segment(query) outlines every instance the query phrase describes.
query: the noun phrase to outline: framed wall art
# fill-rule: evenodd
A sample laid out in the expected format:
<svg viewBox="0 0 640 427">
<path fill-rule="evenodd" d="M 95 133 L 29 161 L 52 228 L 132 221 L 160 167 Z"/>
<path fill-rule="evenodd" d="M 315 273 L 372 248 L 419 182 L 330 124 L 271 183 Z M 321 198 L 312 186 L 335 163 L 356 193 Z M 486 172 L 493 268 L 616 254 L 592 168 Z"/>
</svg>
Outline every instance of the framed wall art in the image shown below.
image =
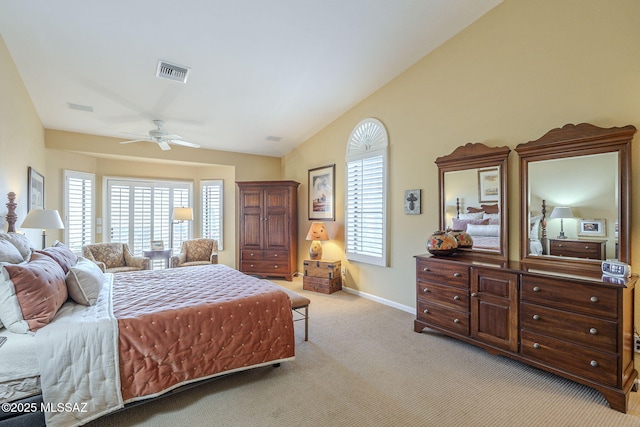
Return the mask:
<svg viewBox="0 0 640 427">
<path fill-rule="evenodd" d="M 421 189 L 415 189 L 413 190 L 405 190 L 404 195 L 404 213 L 407 215 L 417 215 L 421 214 Z"/>
<path fill-rule="evenodd" d="M 606 237 L 606 219 L 579 219 L 578 222 L 578 236 L 585 237 Z"/>
<path fill-rule="evenodd" d="M 479 197 L 478 199 L 480 203 L 489 202 L 499 202 L 499 189 L 500 181 L 498 168 L 489 168 L 487 169 L 478 169 L 478 185 Z"/>
<path fill-rule="evenodd" d="M 326 220 L 335 221 L 335 164 L 308 170 L 308 220 Z"/>
<path fill-rule="evenodd" d="M 38 209 L 44 209 L 44 176 L 39 173 L 32 167 L 28 167 L 28 205 L 27 207 L 28 211 L 35 208 Z"/>
</svg>

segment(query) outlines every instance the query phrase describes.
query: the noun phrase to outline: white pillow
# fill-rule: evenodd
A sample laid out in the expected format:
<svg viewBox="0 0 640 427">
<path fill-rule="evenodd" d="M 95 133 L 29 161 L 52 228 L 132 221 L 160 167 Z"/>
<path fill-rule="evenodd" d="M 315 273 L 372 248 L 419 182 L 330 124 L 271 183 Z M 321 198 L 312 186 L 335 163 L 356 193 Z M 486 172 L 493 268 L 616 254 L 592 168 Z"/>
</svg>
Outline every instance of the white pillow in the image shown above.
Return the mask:
<svg viewBox="0 0 640 427">
<path fill-rule="evenodd" d="M 483 219 L 500 219 L 500 213 L 491 214 L 487 213 L 484 213 L 483 215 Z"/>
<path fill-rule="evenodd" d="M 20 263 L 24 261 L 22 255 L 16 247 L 8 240 L 0 239 L 0 262 L 4 262 L 12 264 L 16 264 Z"/>
<path fill-rule="evenodd" d="M 69 295 L 76 303 L 89 306 L 95 304 L 102 288 L 104 278 L 101 269 L 94 262 L 82 257 L 78 257 L 78 261 L 76 265 L 70 268 L 66 278 L 66 282 Z"/>
<path fill-rule="evenodd" d="M 0 321 L 12 332 L 25 334 L 30 331 L 28 325 L 23 317 L 15 291 L 14 283 L 10 279 L 10 275 L 4 267 L 0 267 Z"/>
<path fill-rule="evenodd" d="M 8 233 L 0 233 L 0 239 L 8 241 L 16 247 L 22 256 L 23 261 L 29 261 L 32 251 L 32 246 L 31 242 L 27 236 L 23 234 L 15 232 L 10 232 Z"/>
<path fill-rule="evenodd" d="M 458 218 L 461 219 L 483 219 L 484 212 L 477 212 L 475 213 L 462 213 L 458 215 Z"/>
<path fill-rule="evenodd" d="M 544 216 L 540 215 L 536 216 L 530 217 L 530 230 L 529 237 L 531 241 L 539 241 L 539 228 L 540 222 Z"/>
<path fill-rule="evenodd" d="M 483 225 L 475 224 L 467 224 L 467 233 L 472 236 L 487 237 L 496 237 L 500 235 L 500 226 L 492 224 Z"/>
</svg>

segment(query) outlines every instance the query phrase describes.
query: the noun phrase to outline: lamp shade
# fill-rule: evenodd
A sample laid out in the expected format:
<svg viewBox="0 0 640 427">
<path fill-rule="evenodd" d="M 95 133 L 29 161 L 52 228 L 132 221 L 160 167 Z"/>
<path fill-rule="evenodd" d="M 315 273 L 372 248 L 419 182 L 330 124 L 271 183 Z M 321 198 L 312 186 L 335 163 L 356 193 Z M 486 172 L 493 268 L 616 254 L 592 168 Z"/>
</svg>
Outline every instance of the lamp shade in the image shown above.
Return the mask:
<svg viewBox="0 0 640 427">
<path fill-rule="evenodd" d="M 193 212 L 192 208 L 188 207 L 175 207 L 173 211 L 173 220 L 176 221 L 189 221 L 193 220 Z"/>
<path fill-rule="evenodd" d="M 574 218 L 574 216 L 572 212 L 570 207 L 555 207 L 550 216 L 551 219 L 558 218 L 564 219 L 565 218 Z"/>
<path fill-rule="evenodd" d="M 28 213 L 21 225 L 22 228 L 56 229 L 64 229 L 64 225 L 57 210 L 31 209 Z"/>
<path fill-rule="evenodd" d="M 329 239 L 324 223 L 320 222 L 313 222 L 306 237 L 306 240 L 317 241 L 325 241 L 329 240 Z"/>
</svg>

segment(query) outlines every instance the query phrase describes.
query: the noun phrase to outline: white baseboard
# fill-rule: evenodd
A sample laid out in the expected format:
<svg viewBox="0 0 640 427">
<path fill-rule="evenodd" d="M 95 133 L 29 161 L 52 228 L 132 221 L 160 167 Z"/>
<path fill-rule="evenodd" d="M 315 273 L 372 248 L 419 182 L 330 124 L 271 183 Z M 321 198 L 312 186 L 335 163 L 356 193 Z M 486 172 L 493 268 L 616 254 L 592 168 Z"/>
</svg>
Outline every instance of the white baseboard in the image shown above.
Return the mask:
<svg viewBox="0 0 640 427">
<path fill-rule="evenodd" d="M 416 315 L 416 308 L 412 307 L 401 304 L 373 295 L 360 291 L 346 287 L 343 284 L 342 290 L 349 293 L 383 304 L 403 311 L 407 312 L 411 314 Z"/>
</svg>

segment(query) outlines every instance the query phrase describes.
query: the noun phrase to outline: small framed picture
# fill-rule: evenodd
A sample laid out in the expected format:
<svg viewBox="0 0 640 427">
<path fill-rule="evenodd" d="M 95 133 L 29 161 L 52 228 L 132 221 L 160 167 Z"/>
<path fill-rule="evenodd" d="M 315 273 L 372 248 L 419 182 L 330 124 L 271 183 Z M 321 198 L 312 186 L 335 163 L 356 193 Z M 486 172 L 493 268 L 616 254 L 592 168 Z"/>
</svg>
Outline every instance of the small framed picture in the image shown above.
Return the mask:
<svg viewBox="0 0 640 427">
<path fill-rule="evenodd" d="M 578 222 L 578 236 L 587 237 L 606 237 L 606 219 L 579 219 Z"/>
<path fill-rule="evenodd" d="M 151 241 L 151 250 L 164 250 L 164 244 L 162 240 L 155 240 Z"/>
<path fill-rule="evenodd" d="M 499 178 L 499 172 L 498 168 L 490 168 L 486 169 L 478 169 L 478 183 L 479 201 L 480 203 L 489 202 L 495 202 L 499 201 L 499 187 L 500 183 Z"/>
<path fill-rule="evenodd" d="M 35 208 L 38 209 L 44 209 L 44 176 L 39 173 L 32 167 L 28 167 L 28 211 Z"/>
<path fill-rule="evenodd" d="M 326 220 L 335 221 L 335 164 L 308 170 L 308 220 Z"/>
<path fill-rule="evenodd" d="M 415 189 L 413 190 L 405 190 L 404 195 L 404 213 L 407 215 L 417 215 L 421 214 L 421 189 Z"/>
</svg>

